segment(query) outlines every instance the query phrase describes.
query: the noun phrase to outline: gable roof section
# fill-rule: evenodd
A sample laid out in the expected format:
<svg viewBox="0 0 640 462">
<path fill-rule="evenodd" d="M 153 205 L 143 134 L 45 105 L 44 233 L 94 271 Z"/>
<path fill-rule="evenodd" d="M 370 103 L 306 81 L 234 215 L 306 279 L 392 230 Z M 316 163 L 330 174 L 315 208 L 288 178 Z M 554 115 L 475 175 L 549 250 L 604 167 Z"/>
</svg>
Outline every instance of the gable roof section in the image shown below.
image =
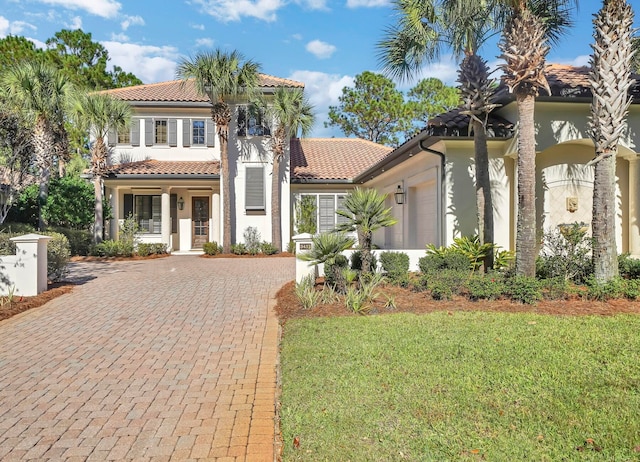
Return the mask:
<svg viewBox="0 0 640 462">
<path fill-rule="evenodd" d="M 291 153 L 291 183 L 350 183 L 358 175 L 387 156 L 393 149 L 367 140 L 355 138 L 308 138 L 306 139 L 292 139 L 290 143 Z"/>
<path fill-rule="evenodd" d="M 179 178 L 206 178 L 210 179 L 219 178 L 220 172 L 220 163 L 216 161 L 169 161 L 145 160 L 141 161 L 125 163 L 109 166 L 105 175 L 108 178 L 134 178 L 145 179 L 170 178 L 174 179 Z"/>
<path fill-rule="evenodd" d="M 201 95 L 196 91 L 195 82 L 191 79 L 185 82 L 182 80 L 178 80 L 133 86 L 102 91 L 124 101 L 140 102 L 205 103 L 209 103 L 209 98 L 205 95 Z M 285 79 L 263 74 L 260 74 L 260 87 L 265 88 L 275 88 L 281 86 L 296 88 L 304 88 L 304 84 L 296 81 Z"/>
</svg>

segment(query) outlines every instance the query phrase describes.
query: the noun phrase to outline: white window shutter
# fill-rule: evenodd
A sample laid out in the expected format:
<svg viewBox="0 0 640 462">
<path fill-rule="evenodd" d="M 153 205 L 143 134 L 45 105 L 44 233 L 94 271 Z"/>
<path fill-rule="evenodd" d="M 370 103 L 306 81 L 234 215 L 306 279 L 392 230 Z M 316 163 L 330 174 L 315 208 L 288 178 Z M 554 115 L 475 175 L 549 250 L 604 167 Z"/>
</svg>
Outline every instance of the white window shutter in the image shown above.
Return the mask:
<svg viewBox="0 0 640 462">
<path fill-rule="evenodd" d="M 189 119 L 182 119 L 183 129 L 183 147 L 189 147 L 191 144 L 191 120 Z"/>
<path fill-rule="evenodd" d="M 168 125 L 167 123 L 168 133 L 168 145 L 171 146 L 177 146 L 177 119 L 173 118 L 172 119 L 168 119 Z"/>
<path fill-rule="evenodd" d="M 154 126 L 153 119 L 147 118 L 149 119 L 145 119 L 145 145 L 148 146 L 152 146 L 154 143 Z"/>
<path fill-rule="evenodd" d="M 215 145 L 215 126 L 212 119 L 207 119 L 206 122 L 206 143 L 207 147 L 214 147 Z"/>
<path fill-rule="evenodd" d="M 134 146 L 139 146 L 140 144 L 140 121 L 136 119 L 131 120 L 130 137 L 131 145 Z"/>
</svg>

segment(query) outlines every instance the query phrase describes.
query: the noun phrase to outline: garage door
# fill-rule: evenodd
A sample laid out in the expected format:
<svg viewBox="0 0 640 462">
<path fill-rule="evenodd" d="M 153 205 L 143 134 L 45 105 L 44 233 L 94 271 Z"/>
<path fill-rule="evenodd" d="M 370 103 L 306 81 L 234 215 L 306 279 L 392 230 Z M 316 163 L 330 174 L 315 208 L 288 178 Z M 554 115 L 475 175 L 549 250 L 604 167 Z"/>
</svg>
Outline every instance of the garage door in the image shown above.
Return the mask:
<svg viewBox="0 0 640 462">
<path fill-rule="evenodd" d="M 411 248 L 420 249 L 424 248 L 426 244 L 437 244 L 437 228 L 438 224 L 437 209 L 437 200 L 436 181 L 432 180 L 409 188 L 409 240 Z"/>
</svg>

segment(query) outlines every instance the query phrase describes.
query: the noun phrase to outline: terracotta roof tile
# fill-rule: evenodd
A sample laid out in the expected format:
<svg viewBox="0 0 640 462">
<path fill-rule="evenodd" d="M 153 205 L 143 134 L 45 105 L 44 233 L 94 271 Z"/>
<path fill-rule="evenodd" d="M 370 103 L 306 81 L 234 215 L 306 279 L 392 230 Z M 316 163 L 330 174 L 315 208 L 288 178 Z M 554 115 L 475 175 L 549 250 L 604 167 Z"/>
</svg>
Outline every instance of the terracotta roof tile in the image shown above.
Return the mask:
<svg viewBox="0 0 640 462">
<path fill-rule="evenodd" d="M 430 119 L 427 125 L 427 129 L 432 136 L 470 136 L 468 132 L 469 130 L 470 116 L 465 114 L 461 114 L 462 108 L 457 108 Z M 490 114 L 487 125 L 489 136 L 498 137 L 506 137 L 511 136 L 514 124 L 506 119 L 495 114 Z"/>
<path fill-rule="evenodd" d="M 309 180 L 351 180 L 371 166 L 385 157 L 391 152 L 392 148 L 361 139 L 355 138 L 335 138 L 319 139 L 308 138 L 304 139 L 291 139 L 291 165 L 292 179 L 300 181 Z"/>
<path fill-rule="evenodd" d="M 165 82 L 146 84 L 108 90 L 103 91 L 121 100 L 131 101 L 162 102 L 209 102 L 208 97 L 197 92 L 193 80 L 189 80 L 185 82 L 181 80 L 174 80 Z M 304 88 L 304 84 L 296 81 L 285 79 L 263 74 L 260 74 L 260 85 L 264 88 L 271 88 L 282 86 Z"/>
<path fill-rule="evenodd" d="M 220 164 L 216 161 L 171 161 L 145 160 L 142 161 L 118 164 L 109 167 L 107 171 L 107 176 L 130 175 L 218 175 L 220 171 Z"/>
</svg>

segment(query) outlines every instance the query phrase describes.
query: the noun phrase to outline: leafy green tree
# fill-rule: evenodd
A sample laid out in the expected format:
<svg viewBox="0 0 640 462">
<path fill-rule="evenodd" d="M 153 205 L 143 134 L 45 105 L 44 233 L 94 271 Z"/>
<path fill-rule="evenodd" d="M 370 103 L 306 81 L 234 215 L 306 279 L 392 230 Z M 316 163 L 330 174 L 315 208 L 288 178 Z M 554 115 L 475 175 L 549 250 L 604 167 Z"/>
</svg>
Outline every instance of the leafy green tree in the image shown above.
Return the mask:
<svg viewBox="0 0 640 462">
<path fill-rule="evenodd" d="M 618 264 L 615 234 L 616 208 L 616 161 L 618 146 L 624 128 L 631 99 L 629 92 L 633 82 L 630 75 L 633 55 L 632 32 L 634 14 L 631 6 L 624 0 L 605 0 L 603 6 L 594 19 L 595 28 L 590 80 L 593 95 L 589 131 L 595 147 L 595 158 L 589 163 L 595 165 L 594 177 L 592 224 L 594 276 L 597 282 L 602 283 L 608 282 L 618 275 Z"/>
<path fill-rule="evenodd" d="M 19 62 L 12 66 L 3 74 L 1 82 L 1 90 L 4 97 L 14 110 L 19 111 L 24 114 L 33 130 L 33 140 L 35 159 L 39 180 L 39 205 L 44 206 L 47 202 L 47 197 L 53 159 L 55 153 L 56 139 L 63 126 L 64 113 L 73 87 L 63 75 L 55 68 L 39 60 Z M 38 225 L 39 229 L 43 230 L 46 226 L 45 219 L 41 212 Z"/>
<path fill-rule="evenodd" d="M 21 36 L 10 35 L 1 39 L 0 40 L 0 70 L 12 65 L 19 61 L 40 59 L 43 55 L 43 51 L 37 48 L 33 42 Z"/>
<path fill-rule="evenodd" d="M 68 175 L 62 178 L 55 178 L 51 180 L 50 191 L 46 202 L 41 209 L 38 205 L 38 185 L 30 185 L 21 192 L 14 206 L 10 211 L 7 220 L 13 222 L 28 223 L 37 226 L 39 214 L 44 216 L 49 226 L 76 229 L 89 229 L 93 222 L 94 214 L 94 194 L 92 184 L 76 175 Z"/>
<path fill-rule="evenodd" d="M 352 135 L 378 143 L 395 146 L 399 144 L 400 136 L 407 127 L 407 121 L 410 117 L 408 109 L 405 104 L 404 97 L 391 80 L 383 75 L 367 71 L 355 77 L 354 87 L 343 87 L 338 106 L 329 106 L 329 122 L 325 122 L 325 127 L 334 126 L 339 127 L 346 136 Z"/>
<path fill-rule="evenodd" d="M 52 63 L 72 82 L 79 88 L 97 90 L 141 84 L 140 80 L 132 74 L 123 72 L 120 67 L 114 66 L 112 70 L 106 70 L 109 59 L 108 51 L 99 43 L 93 41 L 91 33 L 85 33 L 81 29 L 73 30 L 62 29 L 46 41 L 48 48 L 45 53 L 48 60 Z"/>
<path fill-rule="evenodd" d="M 116 133 L 129 128 L 132 112 L 131 106 L 127 102 L 114 98 L 106 93 L 90 93 L 81 95 L 73 102 L 71 113 L 77 125 L 90 132 L 90 137 L 93 141 L 91 145 L 91 172 L 93 176 L 95 197 L 94 206 L 94 234 L 93 239 L 95 245 L 103 240 L 104 226 L 103 201 L 103 179 L 107 165 L 108 155 L 108 148 L 105 141 L 110 130 Z"/>
<path fill-rule="evenodd" d="M 381 194 L 373 189 L 365 189 L 357 187 L 346 196 L 343 202 L 343 209 L 336 210 L 337 214 L 347 219 L 347 220 L 336 227 L 337 231 L 356 231 L 362 256 L 362 272 L 366 273 L 370 272 L 372 257 L 371 253 L 372 245 L 373 233 L 379 229 L 395 225 L 398 221 L 391 216 L 391 209 L 385 207 L 386 194 Z"/>
<path fill-rule="evenodd" d="M 226 52 L 218 48 L 213 52 L 204 52 L 197 55 L 192 59 L 183 59 L 177 66 L 177 76 L 185 82 L 189 79 L 193 79 L 198 93 L 209 96 L 212 106 L 211 111 L 220 143 L 223 205 L 223 253 L 229 253 L 231 249 L 231 181 L 228 154 L 229 126 L 231 119 L 231 109 L 229 101 L 240 98 L 250 100 L 258 92 L 260 64 L 246 59 L 237 51 Z"/>
<path fill-rule="evenodd" d="M 267 106 L 267 113 L 271 116 L 266 118 L 275 121 L 275 129 L 272 133 L 271 141 L 273 157 L 271 203 L 272 243 L 277 247 L 278 251 L 282 251 L 282 237 L 280 203 L 281 189 L 280 178 L 281 168 L 289 138 L 297 137 L 298 133 L 305 137 L 311 130 L 315 120 L 313 112 L 313 107 L 305 97 L 302 89 L 291 89 L 280 87 L 275 90 L 272 102 Z"/>
<path fill-rule="evenodd" d="M 407 94 L 408 100 L 407 104 L 411 112 L 411 116 L 414 121 L 412 133 L 407 133 L 407 138 L 415 134 L 415 129 L 421 130 L 426 126 L 429 120 L 437 115 L 451 110 L 457 107 L 462 103 L 459 90 L 454 87 L 447 86 L 440 80 L 436 78 L 426 78 L 418 82 Z"/>
</svg>

